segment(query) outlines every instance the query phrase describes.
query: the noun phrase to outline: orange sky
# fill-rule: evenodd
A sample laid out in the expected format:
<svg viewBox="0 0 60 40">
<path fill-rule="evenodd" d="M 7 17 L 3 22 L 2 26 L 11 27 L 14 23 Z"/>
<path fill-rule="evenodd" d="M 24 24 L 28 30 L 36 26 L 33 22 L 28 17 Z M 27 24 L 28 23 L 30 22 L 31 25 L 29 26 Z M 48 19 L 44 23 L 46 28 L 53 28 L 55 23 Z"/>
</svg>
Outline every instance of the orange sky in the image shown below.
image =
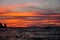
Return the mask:
<svg viewBox="0 0 60 40">
<path fill-rule="evenodd" d="M 59 25 L 60 23 L 59 24 L 60 20 L 51 20 L 47 19 L 41 20 L 33 20 L 29 19 L 31 20 L 26 19 L 28 20 L 22 19 L 13 19 L 9 18 L 11 19 L 7 18 L 9 19 L 1 19 L 0 22 L 5 23 L 9 26 L 7 27 L 27 27 L 32 25 L 43 26 L 42 24 L 52 24 Z M 18 16 L 16 17 L 21 16 L 48 16 L 50 15 L 45 15 L 41 14 L 39 15 L 34 13 L 36 12 L 9 12 L 11 13 L 0 14 L 0 17 L 4 16 L 8 16 L 6 17 L 11 16 L 9 17 Z M 60 16 L 58 15 L 51 15 L 54 16 Z M 52 18 L 52 17 L 51 16 L 51 18 Z"/>
<path fill-rule="evenodd" d="M 16 7 L 24 7 L 26 5 L 27 6 L 28 4 L 25 4 L 25 5 L 23 4 L 23 6 L 22 5 L 6 6 L 5 7 L 0 7 L 0 22 L 3 23 L 3 24 L 6 23 L 8 27 L 27 27 L 32 25 L 42 26 L 43 27 L 43 24 L 55 24 L 55 25 L 59 25 L 60 26 L 59 24 L 60 24 L 60 20 L 59 20 L 60 14 L 54 15 L 54 14 L 53 15 L 44 15 L 44 14 L 42 14 L 42 12 L 40 12 L 40 14 L 38 14 L 38 12 L 34 10 L 34 11 L 26 11 L 26 12 L 13 12 L 9 10 L 16 8 Z M 28 16 L 47 16 L 48 17 L 48 16 L 52 18 L 53 17 L 53 19 L 58 17 L 58 19 L 52 20 L 52 19 L 44 19 L 43 17 L 42 18 L 43 20 L 36 20 L 33 18 L 34 20 L 30 19 L 29 21 L 28 19 L 25 19 L 24 18 L 22 19 L 20 18 L 21 19 L 13 18 L 15 16 L 15 17 L 18 17 L 18 16 L 27 16 L 28 17 Z M 7 19 L 6 18 L 3 19 L 2 17 L 4 16 L 7 17 Z M 8 18 L 8 17 L 12 17 L 12 18 Z M 44 12 L 44 11 L 43 11 Z M 2 19 L 1 19 L 2 18 Z"/>
</svg>

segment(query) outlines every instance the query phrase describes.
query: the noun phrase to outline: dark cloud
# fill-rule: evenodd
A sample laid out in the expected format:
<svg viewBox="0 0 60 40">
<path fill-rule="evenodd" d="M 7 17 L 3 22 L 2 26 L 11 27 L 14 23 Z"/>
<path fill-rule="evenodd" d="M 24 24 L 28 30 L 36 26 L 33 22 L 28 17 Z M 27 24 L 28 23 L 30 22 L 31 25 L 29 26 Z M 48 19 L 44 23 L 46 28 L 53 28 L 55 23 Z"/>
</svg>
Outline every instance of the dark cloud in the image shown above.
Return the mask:
<svg viewBox="0 0 60 40">
<path fill-rule="evenodd" d="M 60 16 L 53 16 L 49 15 L 51 16 L 2 16 L 0 17 L 1 21 L 3 19 L 18 19 L 29 20 L 60 20 Z"/>
</svg>

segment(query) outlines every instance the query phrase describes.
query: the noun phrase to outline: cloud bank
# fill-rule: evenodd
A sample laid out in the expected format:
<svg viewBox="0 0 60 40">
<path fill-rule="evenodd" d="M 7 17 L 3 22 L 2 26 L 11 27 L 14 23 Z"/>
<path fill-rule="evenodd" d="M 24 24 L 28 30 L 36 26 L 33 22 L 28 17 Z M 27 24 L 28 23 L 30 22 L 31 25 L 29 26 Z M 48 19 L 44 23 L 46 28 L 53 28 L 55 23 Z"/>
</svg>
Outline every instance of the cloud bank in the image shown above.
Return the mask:
<svg viewBox="0 0 60 40">
<path fill-rule="evenodd" d="M 8 10 L 20 12 L 18 11 L 25 11 L 38 10 L 47 10 L 47 12 L 50 12 L 48 10 L 52 10 L 52 12 L 56 13 L 60 13 L 60 1 L 58 0 L 4 0 L 0 1 L 0 7 L 3 7 L 7 5 L 11 5 L 13 8 L 14 6 L 19 4 L 20 6 L 15 7 L 15 9 L 10 8 L 12 9 L 8 9 Z M 21 8 L 21 6 L 22 6 L 22 7 Z"/>
</svg>

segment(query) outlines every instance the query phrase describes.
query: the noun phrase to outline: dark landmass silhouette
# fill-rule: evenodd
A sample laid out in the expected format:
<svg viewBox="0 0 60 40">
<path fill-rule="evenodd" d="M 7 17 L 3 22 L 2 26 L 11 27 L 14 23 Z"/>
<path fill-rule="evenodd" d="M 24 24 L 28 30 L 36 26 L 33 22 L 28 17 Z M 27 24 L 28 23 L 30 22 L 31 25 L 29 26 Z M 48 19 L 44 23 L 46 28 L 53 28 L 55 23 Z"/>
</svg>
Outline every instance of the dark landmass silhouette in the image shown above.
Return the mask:
<svg viewBox="0 0 60 40">
<path fill-rule="evenodd" d="M 11 28 L 7 27 L 7 25 L 5 23 L 3 27 L 2 23 L 0 23 L 0 29 L 1 27 L 0 32 L 0 40 L 60 40 L 60 27 L 56 25 L 52 24 L 47 24 L 49 25 L 45 27 L 41 27 L 39 26 L 33 25 L 29 27 L 27 27 L 23 28 L 25 27 L 20 28 L 22 27 L 19 28 L 15 27 Z"/>
<path fill-rule="evenodd" d="M 54 27 L 56 26 L 52 27 L 38 27 L 33 25 L 33 26 L 26 28 L 1 28 L 0 31 L 0 40 L 60 40 L 60 27 Z"/>
<path fill-rule="evenodd" d="M 7 28 L 7 26 L 8 25 L 4 24 L 4 27 L 2 23 L 0 23 L 0 28 Z"/>
</svg>

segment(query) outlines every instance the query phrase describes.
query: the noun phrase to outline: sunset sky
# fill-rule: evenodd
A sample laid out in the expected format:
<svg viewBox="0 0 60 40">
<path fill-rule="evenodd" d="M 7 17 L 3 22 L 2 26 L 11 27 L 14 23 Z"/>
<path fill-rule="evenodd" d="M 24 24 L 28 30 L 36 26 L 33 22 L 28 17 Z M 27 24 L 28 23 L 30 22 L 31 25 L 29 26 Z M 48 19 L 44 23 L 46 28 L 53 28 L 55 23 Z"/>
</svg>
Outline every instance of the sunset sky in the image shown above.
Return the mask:
<svg viewBox="0 0 60 40">
<path fill-rule="evenodd" d="M 52 24 L 60 26 L 60 0 L 0 0 L 0 21 L 3 25 L 4 23 L 7 24 L 8 27 L 26 27 L 34 25 L 43 27 L 46 26 L 48 24 Z M 43 25 L 44 25 L 45 26 L 43 26 Z"/>
</svg>

